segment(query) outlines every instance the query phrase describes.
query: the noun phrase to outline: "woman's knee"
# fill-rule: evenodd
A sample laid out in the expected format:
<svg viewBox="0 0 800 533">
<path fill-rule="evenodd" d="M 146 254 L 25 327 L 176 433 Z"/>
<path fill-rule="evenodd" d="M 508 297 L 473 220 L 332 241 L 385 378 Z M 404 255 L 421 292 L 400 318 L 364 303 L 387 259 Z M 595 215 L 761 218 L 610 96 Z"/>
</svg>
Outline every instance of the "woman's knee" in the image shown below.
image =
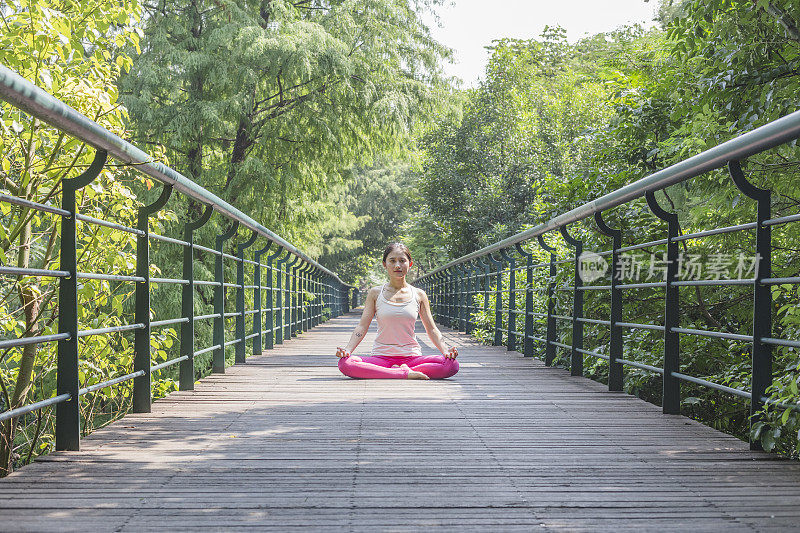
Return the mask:
<svg viewBox="0 0 800 533">
<path fill-rule="evenodd" d="M 442 357 L 443 361 L 432 368 L 428 367 L 426 370 L 426 374 L 433 379 L 445 379 L 453 376 L 459 371 L 459 363 L 454 359 L 450 359 Z"/>
<path fill-rule="evenodd" d="M 454 375 L 459 371 L 460 365 L 456 359 L 446 359 L 444 364 L 446 377 L 450 377 Z"/>
<path fill-rule="evenodd" d="M 341 373 L 349 377 L 358 377 L 353 374 L 354 366 L 350 363 L 359 362 L 362 360 L 357 356 L 354 356 L 350 355 L 352 356 L 340 358 L 338 362 L 338 367 Z"/>
</svg>

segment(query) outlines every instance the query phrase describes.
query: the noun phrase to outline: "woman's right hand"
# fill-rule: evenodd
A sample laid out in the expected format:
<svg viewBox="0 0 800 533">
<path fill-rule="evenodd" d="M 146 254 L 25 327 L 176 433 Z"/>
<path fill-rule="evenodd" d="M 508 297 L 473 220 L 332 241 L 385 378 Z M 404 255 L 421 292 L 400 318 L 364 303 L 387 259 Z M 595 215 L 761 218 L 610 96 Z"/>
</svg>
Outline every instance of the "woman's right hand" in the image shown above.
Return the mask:
<svg viewBox="0 0 800 533">
<path fill-rule="evenodd" d="M 350 356 L 351 354 L 343 348 L 339 347 L 337 347 L 336 356 L 339 358 L 345 358 Z"/>
</svg>

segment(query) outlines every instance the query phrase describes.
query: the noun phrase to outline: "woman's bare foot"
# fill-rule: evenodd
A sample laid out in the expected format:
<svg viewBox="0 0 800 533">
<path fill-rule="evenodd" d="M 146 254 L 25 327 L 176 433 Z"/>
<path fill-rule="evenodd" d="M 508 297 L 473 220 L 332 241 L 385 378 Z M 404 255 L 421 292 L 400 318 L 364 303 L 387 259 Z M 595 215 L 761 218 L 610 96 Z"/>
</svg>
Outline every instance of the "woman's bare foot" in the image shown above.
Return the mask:
<svg viewBox="0 0 800 533">
<path fill-rule="evenodd" d="M 422 380 L 429 380 L 430 378 L 425 374 L 421 372 L 415 371 L 410 369 L 407 365 L 404 364 L 399 367 L 403 368 L 408 369 L 407 379 Z"/>
</svg>

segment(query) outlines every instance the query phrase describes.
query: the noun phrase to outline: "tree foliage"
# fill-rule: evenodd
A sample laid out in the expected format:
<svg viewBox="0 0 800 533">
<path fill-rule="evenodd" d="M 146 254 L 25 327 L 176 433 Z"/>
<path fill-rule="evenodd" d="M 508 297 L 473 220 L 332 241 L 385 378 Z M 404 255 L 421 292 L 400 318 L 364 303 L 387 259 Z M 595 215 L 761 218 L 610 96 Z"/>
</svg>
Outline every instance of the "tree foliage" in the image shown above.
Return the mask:
<svg viewBox="0 0 800 533">
<path fill-rule="evenodd" d="M 137 1 L 41 2 L 10 2 L 1 7 L 0 62 L 118 135 L 125 136 L 125 110 L 117 103 L 116 79 L 132 60 L 122 49 L 138 47 L 140 35 L 133 26 L 139 13 Z M 84 144 L 29 117 L 5 103 L 0 108 L 0 161 L 3 193 L 42 203 L 59 205 L 62 180 L 75 177 L 90 164 L 94 152 Z M 0 258 L 3 264 L 25 268 L 58 269 L 60 217 L 3 202 L 0 220 Z M 0 294 L 0 324 L 6 337 L 15 338 L 58 333 L 57 280 L 47 277 L 20 276 L 4 280 Z M 55 395 L 55 342 L 3 350 L 0 354 L 0 410 L 13 409 Z M 3 423 L 0 439 L 0 476 L 50 450 L 53 443 L 53 416 L 48 408 Z M 83 272 L 131 274 L 135 261 L 135 241 L 130 234 L 79 223 L 78 268 Z M 135 221 L 137 200 L 131 191 L 131 178 L 125 173 L 108 167 L 96 181 L 78 195 L 78 212 L 98 218 L 109 219 L 129 226 Z M 91 329 L 127 323 L 133 286 L 97 280 L 83 280 L 79 293 L 79 328 Z M 130 372 L 133 345 L 122 335 L 84 337 L 80 344 L 80 384 L 86 386 Z M 114 388 L 108 387 L 80 398 L 85 432 L 125 412 L 129 396 L 125 386 Z M 156 349 L 171 342 L 166 331 L 153 339 Z M 156 392 L 170 388 L 167 382 L 156 384 Z"/>
<path fill-rule="evenodd" d="M 547 29 L 540 40 L 525 41 L 506 39 L 495 42 L 484 80 L 477 89 L 469 91 L 462 115 L 457 116 L 433 129 L 423 141 L 427 154 L 420 176 L 420 192 L 433 218 L 442 228 L 440 235 L 452 256 L 457 257 L 516 231 L 526 221 L 547 210 L 553 197 L 584 195 L 590 183 L 580 184 L 587 167 L 590 145 L 583 138 L 587 127 L 604 123 L 609 114 L 605 88 L 578 67 L 575 48 L 567 42 L 562 29 Z"/>
<path fill-rule="evenodd" d="M 425 139 L 420 187 L 428 228 L 434 227 L 447 246 L 447 261 L 523 230 L 797 109 L 797 46 L 796 2 L 706 1 L 661 2 L 659 27 L 647 31 L 636 27 L 595 35 L 569 45 L 559 30 L 550 30 L 532 41 L 499 40 L 493 48 L 484 80 L 467 94 L 462 117 L 440 123 Z M 667 209 L 678 213 L 683 233 L 751 222 L 755 219 L 754 203 L 741 194 L 725 173 L 717 170 L 670 188 L 657 199 Z M 752 293 L 739 286 L 681 288 L 681 327 L 748 334 L 752 327 Z M 681 372 L 738 388 L 750 388 L 749 343 L 681 335 Z M 749 180 L 773 191 L 773 216 L 796 214 L 800 199 L 797 147 L 792 143 L 748 159 L 745 168 Z M 684 383 L 684 412 L 726 431 L 745 437 L 748 419 L 747 405 L 723 394 Z M 612 225 L 623 229 L 625 245 L 664 238 L 664 225 L 638 200 L 605 214 Z M 754 426 L 754 435 L 768 448 L 798 454 L 798 415 L 795 410 L 769 408 L 764 422 Z M 721 254 L 753 256 L 754 235 L 744 232 L 681 242 L 682 253 L 706 261 Z M 794 348 L 775 348 L 773 399 L 789 405 L 797 403 L 798 362 Z M 800 234 L 794 224 L 773 229 L 773 276 L 796 276 Z M 657 324 L 663 312 L 663 294 L 653 290 L 626 291 L 624 321 Z M 797 290 L 787 285 L 774 287 L 776 337 L 794 339 L 797 331 Z M 626 358 L 660 367 L 663 347 L 659 334 L 632 329 L 625 339 Z M 627 370 L 627 389 L 656 402 L 660 396 L 660 378 L 636 369 Z M 588 220 L 569 228 L 590 249 L 608 249 L 609 243 Z M 599 291 L 587 291 L 586 308 L 594 319 L 608 319 L 608 301 Z M 608 349 L 608 328 L 587 325 L 587 346 L 604 354 Z M 606 362 L 586 356 L 585 363 L 591 375 L 605 380 Z M 651 246 L 640 258 L 647 272 L 663 250 Z M 490 299 L 487 313 L 477 313 L 475 319 L 486 328 L 493 319 L 494 301 Z M 557 310 L 570 315 L 569 291 L 559 292 Z M 568 258 L 571 249 L 556 236 L 559 258 Z M 558 282 L 570 285 L 570 268 L 559 269 Z M 560 335 L 569 343 L 570 329 L 561 324 Z M 542 293 L 537 291 L 537 308 L 546 308 Z"/>
<path fill-rule="evenodd" d="M 130 73 L 122 82 L 123 98 L 134 119 L 138 139 L 164 146 L 171 162 L 197 181 L 301 246 L 317 243 L 306 239 L 308 229 L 326 222 L 316 203 L 329 201 L 328 188 L 344 181 L 343 173 L 353 164 L 369 164 L 377 154 L 404 152 L 416 124 L 437 108 L 444 86 L 438 62 L 450 52 L 434 41 L 416 12 L 432 3 L 407 0 L 246 0 L 161 2 L 146 5 L 145 44 Z"/>
</svg>

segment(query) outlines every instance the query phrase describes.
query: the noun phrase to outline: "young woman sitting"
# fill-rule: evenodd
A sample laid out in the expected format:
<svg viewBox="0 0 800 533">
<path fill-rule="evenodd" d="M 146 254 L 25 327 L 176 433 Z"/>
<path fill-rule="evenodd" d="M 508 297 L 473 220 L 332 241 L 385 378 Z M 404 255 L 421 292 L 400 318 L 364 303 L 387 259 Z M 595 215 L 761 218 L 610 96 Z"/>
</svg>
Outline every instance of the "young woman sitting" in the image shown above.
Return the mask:
<svg viewBox="0 0 800 533">
<path fill-rule="evenodd" d="M 441 379 L 450 377 L 458 373 L 459 365 L 456 359 L 458 352 L 455 347 L 446 347 L 441 333 L 434 323 L 428 298 L 425 292 L 408 284 L 406 277 L 413 263 L 409 249 L 401 243 L 390 243 L 383 252 L 383 264 L 390 281 L 379 287 L 374 287 L 368 292 L 362 316 L 345 348 L 337 347 L 338 367 L 343 374 L 352 378 L 415 379 Z M 416 320 L 419 315 L 429 338 L 442 355 L 423 355 L 414 333 Z M 374 316 L 377 320 L 378 330 L 370 356 L 357 356 L 352 353 L 363 339 Z"/>
</svg>

